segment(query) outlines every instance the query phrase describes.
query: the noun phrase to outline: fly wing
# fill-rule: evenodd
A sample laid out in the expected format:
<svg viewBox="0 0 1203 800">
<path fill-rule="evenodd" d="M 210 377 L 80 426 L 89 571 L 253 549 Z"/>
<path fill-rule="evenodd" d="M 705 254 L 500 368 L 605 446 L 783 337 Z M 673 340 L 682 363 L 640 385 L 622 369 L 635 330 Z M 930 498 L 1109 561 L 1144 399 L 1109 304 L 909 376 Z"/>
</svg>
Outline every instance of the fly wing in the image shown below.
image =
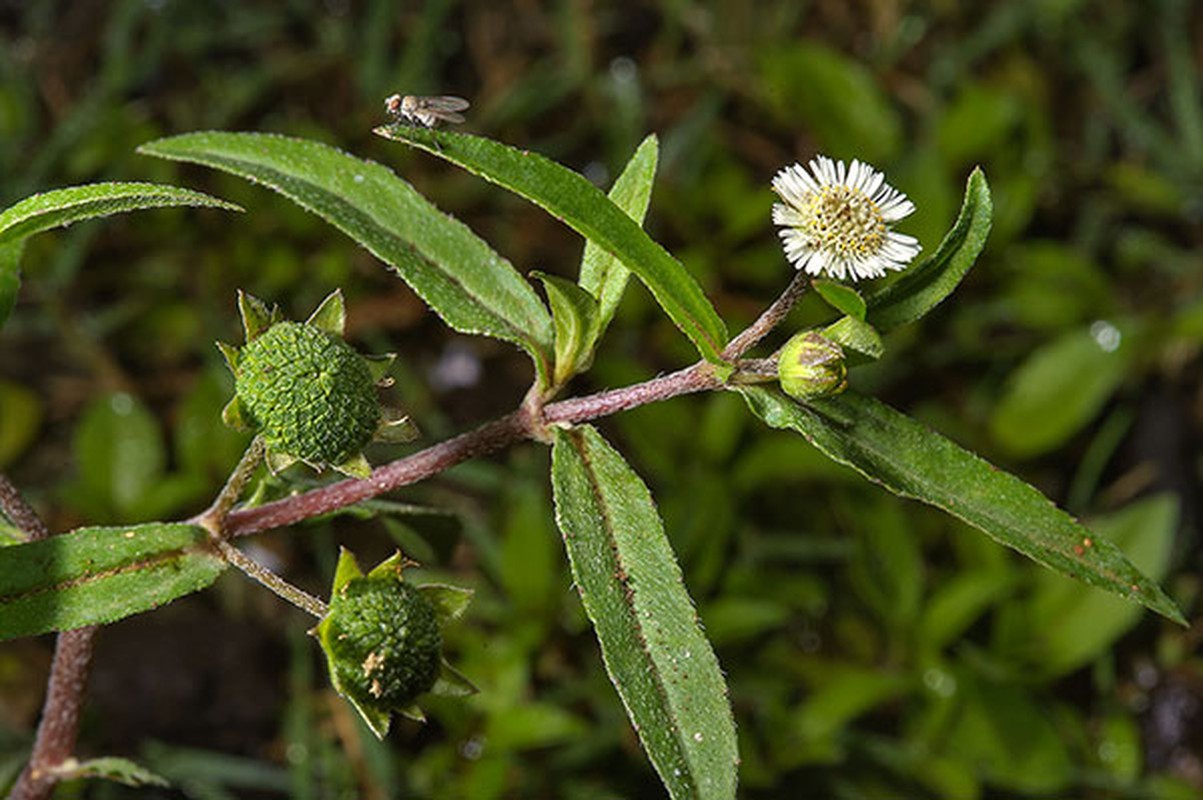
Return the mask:
<svg viewBox="0 0 1203 800">
<path fill-rule="evenodd" d="M 455 96 L 436 96 L 434 97 L 423 98 L 423 104 L 427 110 L 435 112 L 447 119 L 454 121 L 463 121 L 462 117 L 458 120 L 452 120 L 452 117 L 460 115 L 453 113 L 465 110 L 470 106 L 469 100 Z"/>
</svg>

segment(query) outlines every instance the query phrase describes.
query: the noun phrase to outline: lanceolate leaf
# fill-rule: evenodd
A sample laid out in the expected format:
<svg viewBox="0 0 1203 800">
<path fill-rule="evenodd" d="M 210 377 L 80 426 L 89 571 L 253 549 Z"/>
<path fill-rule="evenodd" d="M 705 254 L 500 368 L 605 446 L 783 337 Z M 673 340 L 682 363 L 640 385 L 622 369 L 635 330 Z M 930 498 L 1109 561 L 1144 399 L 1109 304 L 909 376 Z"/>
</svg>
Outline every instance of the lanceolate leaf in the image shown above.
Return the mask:
<svg viewBox="0 0 1203 800">
<path fill-rule="evenodd" d="M 567 548 L 573 575 L 586 612 L 595 627 L 608 673 L 622 698 L 635 729 L 672 798 L 734 798 L 738 755 L 733 719 L 717 658 L 699 627 L 696 614 L 649 491 L 642 481 L 593 428 L 585 426 L 569 431 L 557 430 L 553 451 L 552 475 L 557 520 Z"/>
<path fill-rule="evenodd" d="M 1096 535 L 1059 509 L 1034 488 L 885 405 L 853 392 L 800 405 L 775 391 L 759 387 L 739 387 L 752 410 L 773 428 L 795 430 L 834 460 L 850 466 L 896 494 L 929 503 L 978 528 L 1001 543 L 1062 574 L 1135 601 L 1172 620 L 1185 624 L 1182 614 L 1160 587 L 1137 569 L 1113 543 Z"/>
<path fill-rule="evenodd" d="M 154 608 L 210 585 L 227 565 L 211 548 L 209 534 L 195 525 L 155 523 L 135 526 L 86 528 L 40 541 L 0 548 L 0 640 L 107 623 Z"/>
<path fill-rule="evenodd" d="M 461 332 L 483 334 L 517 343 L 532 355 L 541 375 L 550 372 L 552 332 L 550 316 L 532 288 L 510 264 L 462 223 L 438 210 L 406 182 L 382 165 L 360 159 L 317 142 L 270 134 L 202 132 L 158 140 L 139 147 L 142 153 L 214 167 L 266 185 L 327 220 L 393 268 L 450 326 Z"/>
<path fill-rule="evenodd" d="M 134 210 L 170 206 L 206 206 L 241 211 L 238 206 L 199 192 L 174 186 L 145 183 L 97 183 L 54 190 L 30 196 L 0 213 L 0 326 L 5 322 L 13 306 L 19 282 L 19 261 L 24 240 L 37 233 L 83 220 Z"/>
<path fill-rule="evenodd" d="M 656 299 L 707 360 L 721 362 L 720 351 L 727 338 L 725 326 L 693 277 L 628 215 L 583 176 L 541 156 L 480 137 L 413 126 L 396 125 L 376 128 L 378 135 L 420 147 L 535 202 L 617 259 L 647 285 Z"/>
<path fill-rule="evenodd" d="M 967 182 L 962 208 L 956 221 L 934 254 L 916 266 L 906 271 L 900 279 L 867 297 L 867 321 L 880 331 L 884 332 L 922 317 L 952 292 L 972 266 L 983 248 L 992 224 L 992 202 L 988 184 L 980 168 L 975 168 Z"/>
<path fill-rule="evenodd" d="M 589 239 L 585 246 L 580 272 L 579 284 L 599 301 L 600 321 L 597 336 L 603 335 L 613 317 L 627 283 L 630 272 L 620 260 Z M 644 139 L 608 193 L 609 199 L 637 223 L 642 224 L 648 208 L 658 161 L 658 139 L 653 133 Z"/>
<path fill-rule="evenodd" d="M 153 786 L 162 787 L 170 787 L 170 782 L 133 761 L 117 757 L 99 757 L 82 762 L 70 757 L 50 770 L 61 780 L 71 780 L 93 778 L 105 779 L 131 787 Z"/>
</svg>

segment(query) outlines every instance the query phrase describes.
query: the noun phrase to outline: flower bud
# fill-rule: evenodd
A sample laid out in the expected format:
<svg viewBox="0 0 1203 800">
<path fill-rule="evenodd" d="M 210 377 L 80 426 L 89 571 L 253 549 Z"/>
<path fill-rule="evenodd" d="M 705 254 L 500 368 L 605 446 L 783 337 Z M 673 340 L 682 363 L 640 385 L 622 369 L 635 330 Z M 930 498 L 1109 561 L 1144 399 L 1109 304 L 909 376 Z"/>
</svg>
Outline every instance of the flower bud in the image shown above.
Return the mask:
<svg viewBox="0 0 1203 800">
<path fill-rule="evenodd" d="M 843 350 L 839 344 L 814 330 L 794 335 L 778 353 L 778 377 L 782 388 L 789 396 L 802 400 L 836 394 L 847 388 L 846 369 Z"/>
</svg>

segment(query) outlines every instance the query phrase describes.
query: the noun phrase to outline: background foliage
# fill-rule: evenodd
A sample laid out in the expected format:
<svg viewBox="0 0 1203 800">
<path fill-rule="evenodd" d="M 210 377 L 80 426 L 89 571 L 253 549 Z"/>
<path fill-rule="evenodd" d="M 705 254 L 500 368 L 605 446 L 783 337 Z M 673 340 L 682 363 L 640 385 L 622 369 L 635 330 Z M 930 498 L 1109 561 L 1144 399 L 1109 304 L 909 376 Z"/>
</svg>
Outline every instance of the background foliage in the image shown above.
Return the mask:
<svg viewBox="0 0 1203 800">
<path fill-rule="evenodd" d="M 446 164 L 372 136 L 390 92 L 463 94 L 474 102 L 467 127 L 567 163 L 605 187 L 649 130 L 661 136 L 661 167 L 646 225 L 701 281 L 733 328 L 751 319 L 790 277 L 768 217 L 774 171 L 816 153 L 873 160 L 920 208 L 902 227 L 932 249 L 954 216 L 968 170 L 980 163 L 992 181 L 996 218 L 987 252 L 953 301 L 888 337 L 886 358 L 852 373 L 852 382 L 1025 478 L 1116 541 L 1189 610 L 1197 603 L 1199 483 L 1203 118 L 1198 81 L 1203 13 L 1184 0 L 1142 3 L 1020 0 L 960 4 L 736 2 L 582 3 L 390 2 L 155 3 L 0 2 L 0 207 L 45 188 L 101 179 L 179 182 L 244 206 L 248 214 L 172 209 L 80 225 L 29 241 L 21 298 L 0 342 L 0 463 L 57 528 L 186 516 L 204 506 L 246 443 L 219 423 L 231 387 L 212 341 L 238 341 L 235 288 L 275 301 L 300 318 L 337 285 L 348 295 L 349 337 L 367 351 L 402 353 L 395 396 L 432 441 L 514 407 L 530 379 L 529 361 L 500 342 L 454 335 L 372 257 L 288 201 L 230 176 L 135 155 L 135 146 L 159 136 L 203 129 L 270 131 L 310 137 L 392 166 L 523 270 L 568 275 L 580 258 L 580 240 L 537 209 Z M 891 497 L 792 438 L 761 429 L 734 396 L 674 399 L 602 422 L 652 488 L 729 682 L 740 732 L 743 795 L 778 798 L 806 786 L 822 797 L 1193 797 L 1203 785 L 1203 674 L 1197 635 L 1043 572 L 940 513 Z M 468 621 L 449 630 L 452 660 L 484 690 L 469 701 L 434 702 L 427 726 L 402 724 L 380 745 L 328 689 L 303 616 L 237 577 L 223 577 L 211 591 L 103 631 L 83 739 L 85 754 L 135 755 L 189 797 L 660 797 L 663 790 L 638 749 L 573 591 L 549 503 L 547 451 L 533 446 L 462 467 L 396 498 L 404 504 L 256 538 L 256 554 L 316 593 L 329 583 L 339 543 L 373 563 L 399 543 L 435 577 L 477 588 Z M 631 290 L 579 392 L 622 384 L 692 361 L 691 350 L 642 289 Z M 25 756 L 48 660 L 49 640 L 25 640 L 0 647 L 0 768 L 14 770 Z M 91 783 L 86 797 L 122 797 L 134 790 Z M 405 451 L 395 446 L 368 453 L 376 462 Z M 819 311 L 804 303 L 798 326 Z"/>
</svg>

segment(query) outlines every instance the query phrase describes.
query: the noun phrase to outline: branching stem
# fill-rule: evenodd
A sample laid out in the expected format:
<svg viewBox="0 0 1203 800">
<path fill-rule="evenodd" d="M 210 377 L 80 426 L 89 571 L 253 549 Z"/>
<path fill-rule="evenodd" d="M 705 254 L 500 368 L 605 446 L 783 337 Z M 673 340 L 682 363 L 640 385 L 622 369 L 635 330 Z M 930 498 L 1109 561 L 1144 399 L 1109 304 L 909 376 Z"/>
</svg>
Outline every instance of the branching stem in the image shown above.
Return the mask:
<svg viewBox="0 0 1203 800">
<path fill-rule="evenodd" d="M 232 538 L 287 525 L 330 512 L 431 477 L 469 459 L 485 455 L 524 440 L 543 438 L 546 425 L 577 424 L 650 403 L 686 394 L 723 389 L 730 382 L 742 382 L 740 357 L 781 323 L 809 285 L 809 278 L 800 271 L 783 292 L 752 325 L 731 340 L 722 353 L 736 366 L 736 374 L 726 382 L 719 377 L 715 364 L 702 361 L 687 368 L 634 385 L 539 406 L 526 402 L 512 414 L 378 468 L 368 478 L 346 480 L 253 508 L 234 511 L 225 521 L 224 536 Z M 753 381 L 763 380 L 764 360 L 748 361 L 747 378 Z"/>
<path fill-rule="evenodd" d="M 319 618 L 325 616 L 327 606 L 250 559 L 229 543 L 228 539 L 294 523 L 342 508 L 422 480 L 472 458 L 482 456 L 527 439 L 545 439 L 548 425 L 576 424 L 646 404 L 686 394 L 723 389 L 729 383 L 757 380 L 768 369 L 762 359 L 740 363 L 742 356 L 781 323 L 810 283 L 800 271 L 782 294 L 753 324 L 730 341 L 721 355 L 735 367 L 735 374 L 724 381 L 713 363 L 703 362 L 642 383 L 540 406 L 526 402 L 514 413 L 376 469 L 368 478 L 347 480 L 261 506 L 230 512 L 262 457 L 262 442 L 256 437 L 211 507 L 190 521 L 213 532 L 218 547 L 230 562 L 274 592 Z M 58 778 L 46 771 L 73 755 L 96 627 L 59 634 L 44 708 L 31 759 L 14 786 L 9 800 L 47 800 Z M 7 479 L 0 475 L 0 510 L 32 540 L 49 536 L 48 530 Z"/>
</svg>

